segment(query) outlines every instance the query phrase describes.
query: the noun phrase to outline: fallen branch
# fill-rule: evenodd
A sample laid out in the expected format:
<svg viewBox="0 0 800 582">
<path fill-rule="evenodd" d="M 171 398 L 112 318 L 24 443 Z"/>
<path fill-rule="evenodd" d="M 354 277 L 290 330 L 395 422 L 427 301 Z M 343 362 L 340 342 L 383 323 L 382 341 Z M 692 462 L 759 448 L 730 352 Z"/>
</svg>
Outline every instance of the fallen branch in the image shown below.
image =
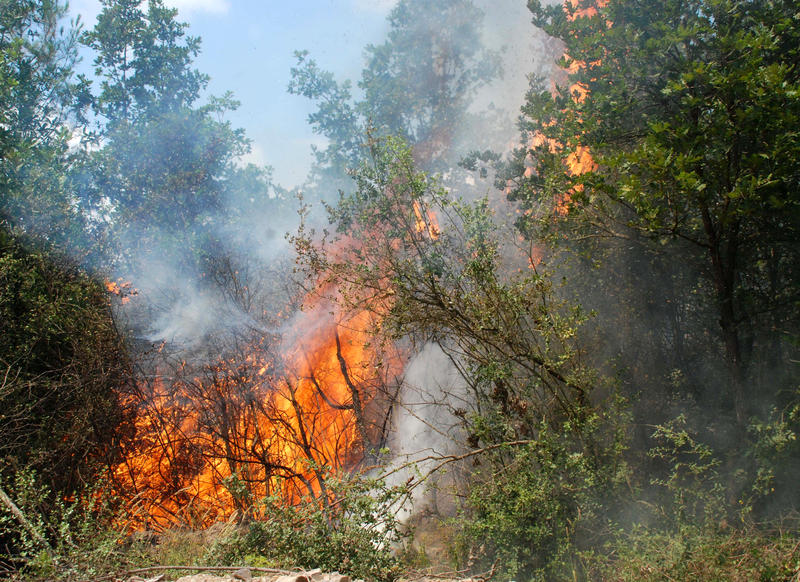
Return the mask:
<svg viewBox="0 0 800 582">
<path fill-rule="evenodd" d="M 130 577 L 130 576 L 149 572 L 179 570 L 188 570 L 200 572 L 221 572 L 238 571 L 243 566 L 188 566 L 166 565 L 158 565 L 127 570 L 121 573 L 113 574 L 98 578 L 82 581 L 85 582 L 102 582 Z M 302 573 L 302 570 L 298 571 L 285 570 L 272 568 L 252 567 L 247 568 L 252 572 L 288 575 Z"/>
<path fill-rule="evenodd" d="M 450 580 L 461 579 L 462 575 L 467 574 L 470 569 L 464 569 L 458 570 L 435 574 L 431 573 L 421 573 L 415 577 L 407 578 L 402 578 L 403 582 L 419 582 L 425 580 L 435 579 L 446 580 Z"/>
<path fill-rule="evenodd" d="M 410 578 L 402 578 L 403 582 L 418 582 L 431 579 L 447 581 L 457 581 L 464 582 L 465 580 L 487 582 L 494 577 L 499 558 L 494 561 L 489 571 L 482 574 L 476 574 L 466 579 L 462 577 L 470 572 L 470 568 L 468 568 L 435 574 L 431 573 L 426 573 Z"/>
<path fill-rule="evenodd" d="M 242 569 L 243 566 L 182 566 L 164 565 L 162 566 L 152 566 L 129 570 L 126 574 L 137 574 L 154 571 L 171 570 L 186 570 L 209 571 L 236 571 Z M 293 571 L 273 568 L 253 567 L 246 567 L 253 572 L 272 573 L 289 575 L 299 573 L 303 571 Z"/>
</svg>

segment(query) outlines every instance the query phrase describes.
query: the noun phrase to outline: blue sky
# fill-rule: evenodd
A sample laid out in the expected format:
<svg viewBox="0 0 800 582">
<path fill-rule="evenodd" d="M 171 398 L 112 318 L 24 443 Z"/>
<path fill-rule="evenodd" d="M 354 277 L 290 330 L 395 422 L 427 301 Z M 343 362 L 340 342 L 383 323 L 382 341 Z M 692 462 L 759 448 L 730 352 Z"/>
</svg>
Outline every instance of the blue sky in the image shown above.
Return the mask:
<svg viewBox="0 0 800 582">
<path fill-rule="evenodd" d="M 296 50 L 308 50 L 322 68 L 332 71 L 338 79 L 358 81 L 363 64 L 363 47 L 382 42 L 388 29 L 386 19 L 396 0 L 211 0 L 163 0 L 179 10 L 179 20 L 189 23 L 189 34 L 202 37 L 202 49 L 195 66 L 210 77 L 209 92 L 216 96 L 231 90 L 242 105 L 227 117 L 235 127 L 244 127 L 254 149 L 246 161 L 273 166 L 275 181 L 286 187 L 298 186 L 303 182 L 311 161 L 310 145 L 325 143 L 310 131 L 305 119 L 314 108 L 306 99 L 288 94 L 286 90 Z M 533 55 L 539 50 L 524 0 L 474 0 L 486 13 L 486 42 L 496 47 L 505 46 L 506 70 L 516 72 L 515 79 L 509 76 L 490 90 L 486 99 L 517 112 L 527 86 L 526 74 L 531 71 Z M 70 0 L 71 14 L 81 14 L 85 28 L 91 28 L 100 9 L 100 0 Z"/>
<path fill-rule="evenodd" d="M 228 116 L 235 127 L 244 127 L 253 143 L 253 150 L 246 160 L 273 166 L 277 182 L 288 187 L 300 185 L 311 162 L 310 145 L 321 141 L 307 126 L 306 118 L 313 108 L 304 98 L 290 95 L 286 91 L 295 50 L 309 50 L 321 67 L 333 71 L 339 79 L 358 79 L 363 62 L 363 46 L 381 42 L 387 30 L 386 17 L 394 4 L 394 0 L 305 0 L 296 2 L 271 0 L 165 0 L 166 4 L 179 8 L 179 20 L 190 23 L 189 34 L 202 37 L 202 50 L 195 67 L 212 78 L 208 87 L 211 94 L 220 95 L 230 90 L 241 103 L 240 108 Z M 73 0 L 70 4 L 71 13 L 81 15 L 85 28 L 91 28 L 100 9 L 99 0 Z"/>
</svg>

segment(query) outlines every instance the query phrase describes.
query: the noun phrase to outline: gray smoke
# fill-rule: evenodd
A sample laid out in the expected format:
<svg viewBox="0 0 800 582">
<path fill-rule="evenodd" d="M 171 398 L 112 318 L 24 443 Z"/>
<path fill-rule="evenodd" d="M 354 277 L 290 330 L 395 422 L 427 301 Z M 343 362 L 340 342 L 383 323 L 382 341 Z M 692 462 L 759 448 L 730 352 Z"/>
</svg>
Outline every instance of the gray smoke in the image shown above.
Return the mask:
<svg viewBox="0 0 800 582">
<path fill-rule="evenodd" d="M 411 502 L 400 511 L 401 518 L 407 518 L 422 506 L 436 499 L 429 493 L 443 489 L 439 474 L 434 473 L 448 457 L 461 452 L 463 436 L 455 410 L 469 408 L 469 399 L 463 379 L 449 358 L 437 344 L 428 343 L 408 364 L 404 373 L 403 388 L 396 404 L 389 444 L 392 460 L 387 470 L 390 474 L 388 484 L 392 486 L 407 483 L 409 479 L 422 480 L 422 486 L 417 486 L 413 491 Z"/>
</svg>

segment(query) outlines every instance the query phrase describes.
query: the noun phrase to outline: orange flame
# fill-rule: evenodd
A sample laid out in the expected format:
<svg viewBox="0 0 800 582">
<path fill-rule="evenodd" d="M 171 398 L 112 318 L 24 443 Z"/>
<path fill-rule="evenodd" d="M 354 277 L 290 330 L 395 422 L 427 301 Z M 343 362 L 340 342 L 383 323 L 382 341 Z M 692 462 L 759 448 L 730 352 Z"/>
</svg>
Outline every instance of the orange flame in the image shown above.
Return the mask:
<svg viewBox="0 0 800 582">
<path fill-rule="evenodd" d="M 265 342 L 250 346 L 242 357 L 232 358 L 205 369 L 205 375 L 190 377 L 182 366 L 173 382 L 162 378 L 140 385 L 136 394 L 129 395 L 127 404 L 136 409 L 136 436 L 123 452 L 123 459 L 111 470 L 114 481 L 131 503 L 132 516 L 128 527 L 156 529 L 177 525 L 203 527 L 237 513 L 252 512 L 255 501 L 274 494 L 292 503 L 307 495 L 319 498 L 325 495 L 325 471 L 344 471 L 358 464 L 376 437 L 373 419 L 381 406 L 378 388 L 399 371 L 399 360 L 381 361 L 370 345 L 370 332 L 375 326 L 374 316 L 364 311 L 349 317 L 330 318 L 330 308 L 319 303 L 304 312 L 296 322 L 302 333 L 282 358 L 271 357 Z"/>
<path fill-rule="evenodd" d="M 588 147 L 580 145 L 563 159 L 568 172 L 571 176 L 579 176 L 596 170 L 598 166 L 594 160 Z M 574 10 L 568 16 L 569 20 L 594 17 L 598 14 L 598 9 L 607 5 L 607 0 L 596 0 L 596 6 L 581 6 L 581 0 L 565 0 L 565 7 Z M 546 145 L 551 153 L 555 153 L 563 149 L 563 145 L 539 132 L 532 132 L 528 139 L 528 149 L 533 150 Z M 556 216 L 564 216 L 568 213 L 573 193 L 582 191 L 583 186 L 579 184 L 569 191 L 555 197 L 553 211 Z M 578 82 L 569 86 L 569 93 L 575 103 L 583 103 L 588 96 L 589 90 L 585 84 Z M 587 67 L 587 63 L 564 55 L 569 63 L 564 72 L 568 74 L 574 74 Z M 526 156 L 523 176 L 527 178 L 531 177 L 535 171 L 533 157 L 530 151 Z M 510 182 L 506 188 L 506 193 L 510 192 L 512 185 Z M 589 64 L 596 67 L 601 61 L 595 61 Z M 553 92 L 559 90 L 554 85 Z"/>
<path fill-rule="evenodd" d="M 129 281 L 125 281 L 120 277 L 116 282 L 108 280 L 104 282 L 105 287 L 108 292 L 119 297 L 122 304 L 126 304 L 130 301 L 130 297 L 138 294 L 138 290 L 132 287 L 132 283 Z"/>
<path fill-rule="evenodd" d="M 433 240 L 437 240 L 440 235 L 440 231 L 438 221 L 435 214 L 432 210 L 428 209 L 423 212 L 423 207 L 419 200 L 413 200 L 413 210 L 415 217 L 415 229 L 417 233 L 427 232 L 428 236 Z"/>
</svg>

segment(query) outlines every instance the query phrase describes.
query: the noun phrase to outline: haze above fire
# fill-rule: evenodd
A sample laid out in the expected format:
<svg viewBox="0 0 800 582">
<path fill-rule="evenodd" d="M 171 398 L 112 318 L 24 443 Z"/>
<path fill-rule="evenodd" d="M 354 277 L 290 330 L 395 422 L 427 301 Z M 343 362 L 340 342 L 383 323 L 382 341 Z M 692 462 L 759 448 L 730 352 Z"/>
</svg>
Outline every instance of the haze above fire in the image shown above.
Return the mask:
<svg viewBox="0 0 800 582">
<path fill-rule="evenodd" d="M 312 0 L 298 3 L 252 0 L 167 0 L 166 4 L 179 9 L 178 20 L 189 23 L 189 35 L 202 37 L 201 53 L 194 63 L 198 69 L 211 77 L 208 90 L 210 95 L 221 95 L 230 90 L 241 103 L 239 110 L 226 114 L 233 126 L 244 128 L 252 142 L 252 151 L 243 161 L 272 166 L 276 183 L 288 188 L 302 185 L 312 160 L 311 145 L 324 146 L 325 140 L 311 131 L 306 118 L 315 109 L 308 100 L 286 93 L 291 67 L 295 65 L 294 50 L 307 50 L 323 69 L 332 71 L 339 80 L 350 79 L 356 84 L 364 64 L 363 51 L 365 45 L 382 43 L 388 28 L 386 18 L 395 2 L 391 0 Z M 485 12 L 486 45 L 495 48 L 506 47 L 504 54 L 506 76 L 480 95 L 479 104 L 493 102 L 509 111 L 514 119 L 524 94 L 535 48 L 529 14 L 522 0 L 480 0 L 475 3 Z M 70 4 L 72 14 L 80 14 L 85 29 L 91 28 L 100 9 L 100 0 L 76 0 Z M 91 72 L 93 57 L 86 52 L 81 69 Z"/>
</svg>

